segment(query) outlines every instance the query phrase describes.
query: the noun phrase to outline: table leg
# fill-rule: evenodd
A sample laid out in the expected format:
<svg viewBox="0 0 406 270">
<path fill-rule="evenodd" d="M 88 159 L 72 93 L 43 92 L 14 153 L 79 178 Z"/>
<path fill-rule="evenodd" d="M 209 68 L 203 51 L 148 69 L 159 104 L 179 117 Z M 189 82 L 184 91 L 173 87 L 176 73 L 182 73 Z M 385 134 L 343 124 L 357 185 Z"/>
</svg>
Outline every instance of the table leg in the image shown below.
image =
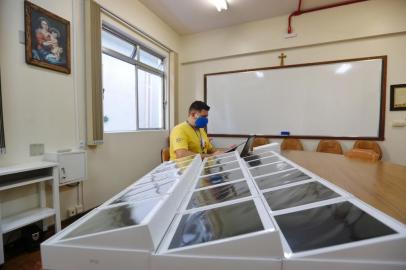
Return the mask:
<svg viewBox="0 0 406 270">
<path fill-rule="evenodd" d="M 39 184 L 40 202 L 40 207 L 42 208 L 46 208 L 46 195 L 45 186 L 45 182 L 40 182 Z M 43 230 L 44 232 L 47 231 L 48 226 L 47 221 L 47 219 L 43 219 L 42 222 L 43 226 Z"/>
<path fill-rule="evenodd" d="M 53 170 L 53 183 L 52 187 L 53 207 L 55 210 L 55 231 L 58 232 L 61 230 L 61 223 L 60 208 L 59 189 L 59 174 L 58 167 L 54 167 Z"/>
</svg>

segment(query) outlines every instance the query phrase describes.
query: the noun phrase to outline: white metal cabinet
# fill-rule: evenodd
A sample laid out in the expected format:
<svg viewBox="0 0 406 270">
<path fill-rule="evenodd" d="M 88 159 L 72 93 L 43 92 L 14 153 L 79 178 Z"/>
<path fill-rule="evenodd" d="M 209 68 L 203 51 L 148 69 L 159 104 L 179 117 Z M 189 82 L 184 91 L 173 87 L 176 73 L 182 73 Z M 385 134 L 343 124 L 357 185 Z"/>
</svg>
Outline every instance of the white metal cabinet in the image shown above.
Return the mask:
<svg viewBox="0 0 406 270">
<path fill-rule="evenodd" d="M 87 175 L 86 170 L 86 152 L 81 150 L 76 150 L 74 151 L 57 153 L 49 153 L 45 154 L 45 160 L 51 161 L 55 162 L 59 164 L 59 182 L 61 186 L 67 184 L 81 181 L 85 180 Z"/>
</svg>

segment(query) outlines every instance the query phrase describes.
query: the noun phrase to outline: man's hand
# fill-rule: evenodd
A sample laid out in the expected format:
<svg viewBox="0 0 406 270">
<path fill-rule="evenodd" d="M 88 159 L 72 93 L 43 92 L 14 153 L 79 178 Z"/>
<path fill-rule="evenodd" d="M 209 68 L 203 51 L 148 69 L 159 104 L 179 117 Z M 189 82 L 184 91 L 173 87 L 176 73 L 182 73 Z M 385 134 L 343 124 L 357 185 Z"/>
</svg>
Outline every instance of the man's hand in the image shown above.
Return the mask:
<svg viewBox="0 0 406 270">
<path fill-rule="evenodd" d="M 210 155 L 212 155 L 216 156 L 214 155 L 220 155 L 224 153 L 225 153 L 225 151 L 217 150 Z"/>
<path fill-rule="evenodd" d="M 234 144 L 230 146 L 226 149 L 231 149 L 237 147 L 237 144 Z"/>
<path fill-rule="evenodd" d="M 179 149 L 175 151 L 175 154 L 177 159 L 182 158 L 188 156 L 194 155 L 197 154 L 186 149 Z"/>
</svg>

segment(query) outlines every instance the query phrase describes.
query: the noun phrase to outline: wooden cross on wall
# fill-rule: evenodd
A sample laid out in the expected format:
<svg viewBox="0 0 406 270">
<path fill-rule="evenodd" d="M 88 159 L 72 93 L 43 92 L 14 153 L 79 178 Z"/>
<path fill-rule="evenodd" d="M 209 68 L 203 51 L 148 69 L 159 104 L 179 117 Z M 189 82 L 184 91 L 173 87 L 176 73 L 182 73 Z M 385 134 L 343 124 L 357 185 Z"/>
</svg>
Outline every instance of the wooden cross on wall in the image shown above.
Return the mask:
<svg viewBox="0 0 406 270">
<path fill-rule="evenodd" d="M 280 66 L 284 66 L 284 59 L 287 58 L 287 57 L 288 56 L 283 53 L 282 52 L 280 56 L 277 57 L 280 59 Z"/>
</svg>

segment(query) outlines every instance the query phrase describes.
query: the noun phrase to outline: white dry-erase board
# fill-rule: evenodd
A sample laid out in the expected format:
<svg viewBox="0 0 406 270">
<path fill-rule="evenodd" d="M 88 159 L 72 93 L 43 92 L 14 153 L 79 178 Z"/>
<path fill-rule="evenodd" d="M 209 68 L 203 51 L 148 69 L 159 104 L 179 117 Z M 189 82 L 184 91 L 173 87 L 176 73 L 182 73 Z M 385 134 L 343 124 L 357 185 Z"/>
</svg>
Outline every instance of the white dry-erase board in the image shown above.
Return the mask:
<svg viewBox="0 0 406 270">
<path fill-rule="evenodd" d="M 208 133 L 213 136 L 246 136 L 250 134 L 259 134 L 271 137 L 280 137 L 282 131 L 288 131 L 292 137 L 315 139 L 325 138 L 348 139 L 365 139 L 384 140 L 384 135 L 386 72 L 386 56 L 373 57 L 275 67 L 205 74 L 204 80 L 205 100 L 211 106 Z"/>
</svg>

